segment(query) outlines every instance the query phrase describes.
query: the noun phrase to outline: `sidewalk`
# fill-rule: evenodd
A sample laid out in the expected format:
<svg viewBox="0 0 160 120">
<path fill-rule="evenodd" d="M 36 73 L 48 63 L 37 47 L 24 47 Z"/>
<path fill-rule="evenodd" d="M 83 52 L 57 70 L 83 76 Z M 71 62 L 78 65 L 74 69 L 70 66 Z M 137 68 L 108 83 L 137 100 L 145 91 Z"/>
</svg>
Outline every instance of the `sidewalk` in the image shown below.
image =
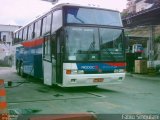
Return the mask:
<svg viewBox="0 0 160 120">
<path fill-rule="evenodd" d="M 130 73 L 126 73 L 126 76 L 131 76 L 137 78 L 144 79 L 155 80 L 159 80 L 160 82 L 160 74 L 151 75 L 147 74 L 140 74 Z"/>
</svg>

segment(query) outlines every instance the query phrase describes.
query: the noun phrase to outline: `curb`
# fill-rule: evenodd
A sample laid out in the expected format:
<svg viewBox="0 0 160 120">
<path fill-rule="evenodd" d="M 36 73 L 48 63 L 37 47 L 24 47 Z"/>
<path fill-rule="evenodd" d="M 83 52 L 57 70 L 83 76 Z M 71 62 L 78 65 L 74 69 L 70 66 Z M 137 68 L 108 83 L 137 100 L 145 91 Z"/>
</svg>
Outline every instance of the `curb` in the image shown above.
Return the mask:
<svg viewBox="0 0 160 120">
<path fill-rule="evenodd" d="M 160 75 L 147 75 L 139 74 L 135 74 L 127 73 L 126 76 L 131 76 L 137 78 L 151 80 L 160 80 Z"/>
<path fill-rule="evenodd" d="M 29 116 L 25 116 L 28 118 L 25 120 L 97 120 L 96 116 L 92 115 L 94 114 L 85 113 L 81 113 L 79 114 L 69 114 L 55 115 L 41 115 Z M 20 117 L 22 118 L 18 118 L 18 120 L 22 120 L 23 118 L 23 116 Z"/>
</svg>

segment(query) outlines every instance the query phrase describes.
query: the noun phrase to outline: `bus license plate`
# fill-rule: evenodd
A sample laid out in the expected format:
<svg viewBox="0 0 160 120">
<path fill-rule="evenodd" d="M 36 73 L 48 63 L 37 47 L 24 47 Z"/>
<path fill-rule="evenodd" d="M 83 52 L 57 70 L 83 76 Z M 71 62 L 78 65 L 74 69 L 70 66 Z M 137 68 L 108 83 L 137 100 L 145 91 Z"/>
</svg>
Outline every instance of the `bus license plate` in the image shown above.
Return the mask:
<svg viewBox="0 0 160 120">
<path fill-rule="evenodd" d="M 94 82 L 103 82 L 105 80 L 102 78 L 97 78 L 92 81 Z"/>
</svg>

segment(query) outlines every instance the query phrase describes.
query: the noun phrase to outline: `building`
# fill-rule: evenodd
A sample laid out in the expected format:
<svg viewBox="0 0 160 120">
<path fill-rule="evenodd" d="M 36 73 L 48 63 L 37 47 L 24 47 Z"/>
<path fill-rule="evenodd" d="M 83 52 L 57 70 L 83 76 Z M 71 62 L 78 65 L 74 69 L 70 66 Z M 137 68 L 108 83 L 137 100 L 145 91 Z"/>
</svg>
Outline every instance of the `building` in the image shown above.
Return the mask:
<svg viewBox="0 0 160 120">
<path fill-rule="evenodd" d="M 128 0 L 126 12 L 129 13 L 135 13 L 136 11 L 136 6 L 135 1 L 137 0 Z"/>
<path fill-rule="evenodd" d="M 124 11 L 125 12 L 129 13 L 127 14 L 132 14 L 145 10 L 150 8 L 160 3 L 159 0 L 128 0 L 127 7 Z"/>
<path fill-rule="evenodd" d="M 0 44 L 11 44 L 12 43 L 13 33 L 13 32 L 19 28 L 20 28 L 20 26 L 12 25 L 4 25 L 0 24 Z"/>
<path fill-rule="evenodd" d="M 141 12 L 139 11 L 145 10 L 151 8 L 154 4 L 154 0 L 152 0 L 152 3 L 151 0 L 149 1 L 151 2 L 146 2 L 150 0 L 137 0 L 135 1 L 136 7 L 136 12 Z"/>
<path fill-rule="evenodd" d="M 124 15 L 123 22 L 124 27 L 132 29 L 130 30 L 135 32 L 131 32 L 130 31 L 129 36 L 135 37 L 134 38 L 138 39 L 137 42 L 142 42 L 142 40 L 138 37 L 144 37 L 147 33 L 148 37 L 146 49 L 147 50 L 146 53 L 147 56 L 146 57 L 148 61 L 148 66 L 151 67 L 155 67 L 160 66 L 160 40 L 159 42 L 160 34 L 160 0 L 159 2 L 155 0 L 146 0 L 145 2 L 149 4 L 152 4 L 152 7 L 148 8 L 149 9 L 141 10 L 141 11 L 131 15 L 125 16 Z M 144 0 L 141 0 L 137 1 L 139 4 Z M 146 28 L 148 32 L 146 33 L 144 33 L 144 32 Z M 135 33 L 139 33 L 140 34 L 135 34 Z M 133 30 L 136 29 L 135 31 Z M 143 29 L 142 27 L 143 25 Z M 132 42 L 134 42 L 133 40 Z M 137 27 L 138 26 L 140 27 Z"/>
<path fill-rule="evenodd" d="M 7 58 L 11 55 L 11 51 L 12 47 L 10 46 L 12 46 L 13 34 L 14 31 L 20 28 L 20 26 L 12 25 L 4 25 L 0 24 L 0 66 L 5 60 L 6 62 L 6 58 Z"/>
</svg>

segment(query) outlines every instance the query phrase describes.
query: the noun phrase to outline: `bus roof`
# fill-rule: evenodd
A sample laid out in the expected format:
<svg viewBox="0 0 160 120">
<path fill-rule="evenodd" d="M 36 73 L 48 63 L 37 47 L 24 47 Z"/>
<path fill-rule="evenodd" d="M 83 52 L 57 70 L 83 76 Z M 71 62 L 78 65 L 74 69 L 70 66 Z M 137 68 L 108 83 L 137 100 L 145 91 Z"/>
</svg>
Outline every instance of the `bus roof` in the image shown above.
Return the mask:
<svg viewBox="0 0 160 120">
<path fill-rule="evenodd" d="M 15 34 L 18 30 L 19 31 L 32 23 L 39 20 L 39 19 L 43 17 L 52 11 L 57 10 L 55 9 L 59 9 L 65 6 L 80 7 L 89 8 L 96 9 L 109 10 L 107 11 L 120 12 L 116 10 L 107 9 L 103 7 L 101 7 L 98 5 L 87 4 L 85 5 L 78 4 L 68 3 L 58 3 L 56 4 L 49 10 L 45 13 L 44 12 L 41 16 L 40 14 L 39 17 L 38 17 L 33 20 L 29 22 L 24 26 L 15 31 Z"/>
</svg>

